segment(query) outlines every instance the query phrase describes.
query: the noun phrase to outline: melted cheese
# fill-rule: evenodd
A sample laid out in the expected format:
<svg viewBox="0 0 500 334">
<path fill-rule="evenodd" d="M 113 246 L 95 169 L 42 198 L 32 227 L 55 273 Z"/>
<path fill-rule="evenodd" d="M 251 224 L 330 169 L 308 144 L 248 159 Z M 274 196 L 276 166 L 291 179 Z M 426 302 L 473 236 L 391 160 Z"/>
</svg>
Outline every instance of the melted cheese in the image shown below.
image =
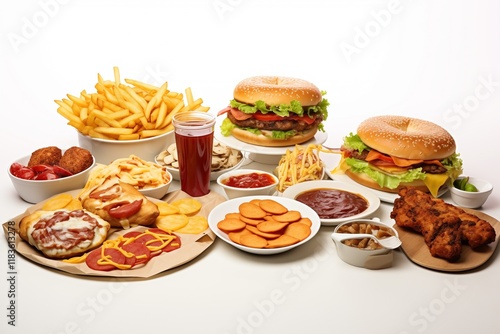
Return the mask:
<svg viewBox="0 0 500 334">
<path fill-rule="evenodd" d="M 427 174 L 425 179 L 424 180 L 425 185 L 427 186 L 431 194 L 435 197 L 437 197 L 440 187 L 444 185 L 447 181 L 449 177 L 445 174 Z"/>
<path fill-rule="evenodd" d="M 68 252 L 83 252 L 92 247 L 98 244 L 100 244 L 107 234 L 109 228 L 109 224 L 98 216 L 87 211 L 85 212 L 99 221 L 100 226 L 96 227 L 94 231 L 94 238 L 91 240 L 84 240 L 74 247 L 67 250 Z M 55 211 L 48 211 L 40 215 L 39 219 L 29 225 L 27 230 L 28 242 L 48 256 L 54 257 L 63 254 L 66 250 L 61 248 L 62 242 L 54 248 L 47 248 L 37 244 L 31 235 L 35 229 L 34 226 L 40 219 L 47 218 L 53 215 Z M 89 223 L 80 219 L 72 217 L 68 220 L 54 224 L 49 230 L 62 231 L 68 231 L 69 228 L 91 227 Z M 62 210 L 66 212 L 71 210 Z M 78 261 L 76 258 L 74 261 Z"/>
</svg>

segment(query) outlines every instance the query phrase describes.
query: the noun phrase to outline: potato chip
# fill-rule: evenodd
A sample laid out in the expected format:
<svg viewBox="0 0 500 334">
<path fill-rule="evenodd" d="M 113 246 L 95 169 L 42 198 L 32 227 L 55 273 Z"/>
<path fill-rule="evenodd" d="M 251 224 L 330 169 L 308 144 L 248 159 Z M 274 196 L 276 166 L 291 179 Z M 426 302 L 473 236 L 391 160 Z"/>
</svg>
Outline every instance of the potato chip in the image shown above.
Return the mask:
<svg viewBox="0 0 500 334">
<path fill-rule="evenodd" d="M 280 236 L 282 234 L 278 233 L 268 233 L 260 231 L 257 227 L 249 225 L 247 225 L 246 228 L 249 231 L 266 239 L 274 239 Z"/>
<path fill-rule="evenodd" d="M 183 198 L 170 203 L 170 204 L 175 206 L 179 208 L 181 214 L 190 215 L 197 213 L 201 209 L 202 205 L 198 200 L 190 198 Z"/>
<path fill-rule="evenodd" d="M 63 193 L 54 196 L 50 198 L 46 201 L 45 202 L 42 207 L 42 210 L 47 211 L 52 211 L 61 209 L 66 207 L 74 198 L 73 196 L 67 193 Z"/>
<path fill-rule="evenodd" d="M 240 240 L 241 236 L 250 234 L 253 232 L 251 232 L 247 229 L 243 229 L 243 230 L 235 232 L 232 232 L 228 233 L 228 235 L 229 239 L 236 243 L 241 244 Z"/>
<path fill-rule="evenodd" d="M 245 217 L 253 219 L 257 219 L 264 218 L 268 214 L 263 210 L 256 204 L 248 202 L 243 202 L 245 203 L 240 204 L 239 209 L 240 214 Z"/>
<path fill-rule="evenodd" d="M 160 214 L 160 216 L 164 216 L 168 215 L 175 214 L 179 213 L 180 211 L 179 207 L 178 207 L 166 202 L 158 202 L 154 204 L 156 204 L 159 210 Z"/>
<path fill-rule="evenodd" d="M 188 224 L 183 227 L 177 230 L 176 232 L 180 233 L 189 234 L 198 234 L 204 232 L 208 227 L 208 221 L 205 217 L 201 216 L 193 216 L 188 218 Z"/>
<path fill-rule="evenodd" d="M 227 218 L 229 219 L 224 219 L 219 222 L 218 221 L 217 227 L 222 231 L 226 233 L 239 231 L 243 230 L 246 226 L 246 224 L 240 220 L 231 218 Z"/>
<path fill-rule="evenodd" d="M 83 209 L 82 203 L 76 198 L 72 198 L 74 199 L 63 208 L 71 211 L 75 210 L 79 210 Z"/>
<path fill-rule="evenodd" d="M 280 215 L 285 213 L 289 211 L 288 210 L 287 208 L 281 204 L 273 200 L 269 199 L 264 199 L 266 200 L 262 200 L 259 202 L 259 206 L 265 211 L 269 213 L 274 214 Z"/>
<path fill-rule="evenodd" d="M 169 215 L 163 216 L 158 216 L 156 220 L 156 226 L 161 229 L 165 231 L 176 231 L 184 227 L 188 224 L 189 220 L 188 216 L 187 216 L 183 214 L 173 214 Z"/>
<path fill-rule="evenodd" d="M 299 220 L 300 218 L 301 220 L 301 215 L 299 211 L 292 210 L 280 215 L 274 215 L 273 217 L 276 221 L 281 222 L 294 222 Z"/>
<path fill-rule="evenodd" d="M 263 248 L 267 246 L 268 245 L 268 241 L 264 238 L 260 236 L 253 234 L 245 234 L 247 235 L 243 235 L 240 237 L 240 241 L 241 245 L 254 248 Z"/>
<path fill-rule="evenodd" d="M 284 234 L 295 238 L 301 241 L 305 239 L 309 236 L 311 232 L 310 228 L 306 225 L 301 223 L 295 222 L 297 223 L 292 223 L 287 226 L 285 230 Z"/>
<path fill-rule="evenodd" d="M 274 233 L 280 231 L 286 227 L 289 224 L 284 222 L 270 221 L 266 221 L 261 223 L 256 226 L 260 231 L 267 233 Z"/>
<path fill-rule="evenodd" d="M 299 242 L 299 240 L 291 236 L 284 234 L 279 237 L 275 239 L 271 240 L 268 240 L 268 244 L 267 244 L 266 248 L 276 248 L 289 246 Z"/>
</svg>

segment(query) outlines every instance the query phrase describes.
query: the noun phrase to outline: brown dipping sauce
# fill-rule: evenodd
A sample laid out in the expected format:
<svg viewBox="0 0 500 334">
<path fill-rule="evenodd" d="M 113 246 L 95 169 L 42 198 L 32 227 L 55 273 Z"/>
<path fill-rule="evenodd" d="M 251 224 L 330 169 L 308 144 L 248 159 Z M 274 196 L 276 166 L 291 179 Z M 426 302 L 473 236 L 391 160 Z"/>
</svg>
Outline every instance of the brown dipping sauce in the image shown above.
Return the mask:
<svg viewBox="0 0 500 334">
<path fill-rule="evenodd" d="M 349 217 L 360 213 L 364 211 L 368 208 L 368 203 L 366 199 L 359 195 L 346 191 L 335 189 L 316 189 L 304 192 L 298 195 L 295 199 L 309 206 L 323 219 L 333 219 Z"/>
</svg>

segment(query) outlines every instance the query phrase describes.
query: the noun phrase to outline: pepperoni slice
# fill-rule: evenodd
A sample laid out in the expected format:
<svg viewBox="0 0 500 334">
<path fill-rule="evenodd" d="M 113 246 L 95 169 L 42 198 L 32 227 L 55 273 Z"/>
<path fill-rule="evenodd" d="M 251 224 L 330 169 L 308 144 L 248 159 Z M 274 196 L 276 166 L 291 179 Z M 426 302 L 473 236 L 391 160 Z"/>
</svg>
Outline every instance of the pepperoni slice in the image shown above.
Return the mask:
<svg viewBox="0 0 500 334">
<path fill-rule="evenodd" d="M 181 241 L 180 237 L 174 234 L 173 235 L 175 238 L 165 247 L 163 249 L 164 252 L 168 252 L 173 251 L 180 248 L 181 246 Z"/>
<path fill-rule="evenodd" d="M 86 259 L 86 263 L 88 267 L 94 270 L 104 271 L 108 271 L 113 270 L 118 268 L 111 264 L 107 264 L 103 265 L 98 263 L 99 259 L 101 259 L 101 246 L 89 253 Z M 110 256 L 112 261 L 119 264 L 127 264 L 133 266 L 135 262 L 135 257 L 128 258 L 124 255 L 118 250 L 114 248 L 107 248 L 103 251 L 105 256 Z"/>
<path fill-rule="evenodd" d="M 121 248 L 127 252 L 134 254 L 135 258 L 135 262 L 134 265 L 142 264 L 143 263 L 147 263 L 151 258 L 151 252 L 148 247 L 144 244 L 135 242 L 132 242 L 132 243 L 121 246 Z"/>
<path fill-rule="evenodd" d="M 180 237 L 175 234 L 167 232 L 161 229 L 157 228 L 149 228 L 148 230 L 153 233 L 159 234 L 170 235 L 174 236 L 175 238 L 166 246 L 162 249 L 165 252 L 169 252 L 177 249 L 181 247 L 181 241 Z"/>
</svg>

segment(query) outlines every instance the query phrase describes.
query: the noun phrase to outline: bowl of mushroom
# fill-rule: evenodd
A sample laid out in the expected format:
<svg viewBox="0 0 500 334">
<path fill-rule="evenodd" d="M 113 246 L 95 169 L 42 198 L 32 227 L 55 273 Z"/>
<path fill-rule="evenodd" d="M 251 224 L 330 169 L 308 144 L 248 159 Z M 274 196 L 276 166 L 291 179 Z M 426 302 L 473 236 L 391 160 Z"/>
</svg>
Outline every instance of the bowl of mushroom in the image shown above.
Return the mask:
<svg viewBox="0 0 500 334">
<path fill-rule="evenodd" d="M 211 181 L 215 181 L 222 174 L 231 170 L 238 168 L 243 164 L 245 159 L 241 151 L 229 147 L 221 143 L 214 139 L 212 153 L 211 176 Z M 157 155 L 155 159 L 156 163 L 165 166 L 172 176 L 173 180 L 179 180 L 179 169 L 176 144 L 172 143 L 164 150 Z"/>
</svg>

